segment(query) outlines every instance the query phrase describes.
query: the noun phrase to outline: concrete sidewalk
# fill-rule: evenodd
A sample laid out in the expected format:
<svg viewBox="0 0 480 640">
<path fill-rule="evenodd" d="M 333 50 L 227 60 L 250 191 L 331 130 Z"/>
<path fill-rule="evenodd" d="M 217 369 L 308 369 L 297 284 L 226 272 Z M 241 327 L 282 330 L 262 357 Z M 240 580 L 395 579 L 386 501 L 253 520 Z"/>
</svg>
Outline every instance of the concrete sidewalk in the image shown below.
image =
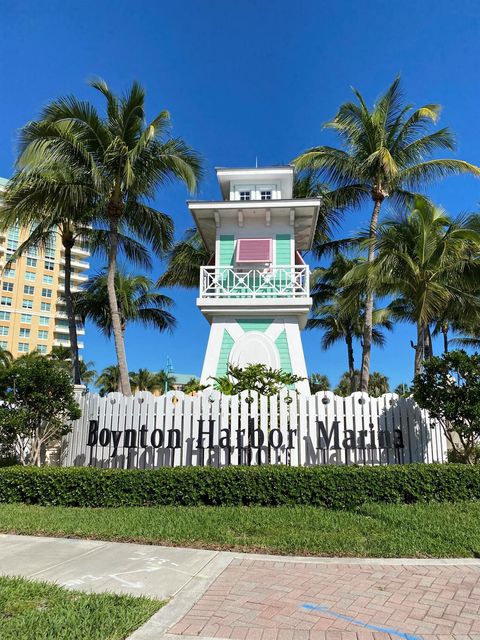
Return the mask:
<svg viewBox="0 0 480 640">
<path fill-rule="evenodd" d="M 169 603 L 132 635 L 130 640 L 188 640 L 192 638 L 232 638 L 238 640 L 381 640 L 389 638 L 404 638 L 428 640 L 480 640 L 480 561 L 476 559 L 442 560 L 323 558 L 285 557 L 82 540 L 0 535 L 0 573 L 50 581 L 70 588 L 96 592 L 107 591 L 167 599 Z"/>
</svg>

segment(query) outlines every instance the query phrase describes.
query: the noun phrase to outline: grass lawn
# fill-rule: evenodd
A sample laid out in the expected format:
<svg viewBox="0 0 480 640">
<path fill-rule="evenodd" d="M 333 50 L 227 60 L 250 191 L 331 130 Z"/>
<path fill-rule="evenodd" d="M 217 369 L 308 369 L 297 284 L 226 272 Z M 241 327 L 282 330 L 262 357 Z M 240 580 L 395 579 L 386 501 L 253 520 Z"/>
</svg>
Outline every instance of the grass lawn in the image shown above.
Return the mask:
<svg viewBox="0 0 480 640">
<path fill-rule="evenodd" d="M 148 599 L 110 594 L 86 594 L 69 590 L 46 583 L 30 581 L 22 578 L 14 578 L 0 577 L 0 636 L 2 640 L 90 640 L 121 640 L 125 638 L 154 614 L 161 606 L 161 602 Z"/>
<path fill-rule="evenodd" d="M 337 511 L 311 507 L 164 507 L 86 508 L 46 507 L 17 504 L 0 504 L 0 531 L 8 533 L 51 535 L 163 544 L 277 553 L 282 554 L 381 557 L 480 557 L 480 502 L 465 502 L 456 504 L 440 503 L 405 505 L 367 505 L 351 511 Z"/>
</svg>

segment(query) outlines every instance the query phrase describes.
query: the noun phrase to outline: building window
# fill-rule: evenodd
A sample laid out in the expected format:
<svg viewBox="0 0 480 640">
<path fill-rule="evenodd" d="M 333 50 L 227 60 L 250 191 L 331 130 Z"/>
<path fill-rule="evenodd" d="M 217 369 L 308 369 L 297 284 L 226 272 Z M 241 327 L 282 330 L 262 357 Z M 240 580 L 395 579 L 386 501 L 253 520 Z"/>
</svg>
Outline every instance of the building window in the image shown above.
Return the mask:
<svg viewBox="0 0 480 640">
<path fill-rule="evenodd" d="M 37 347 L 37 351 L 42 354 L 46 354 L 47 352 L 47 345 L 38 345 Z"/>
<path fill-rule="evenodd" d="M 29 309 L 33 309 L 33 301 L 24 299 L 22 302 L 22 308 Z"/>
<path fill-rule="evenodd" d="M 39 320 L 39 324 L 41 325 L 48 326 L 49 324 L 49 318 L 44 316 L 40 316 Z"/>
<path fill-rule="evenodd" d="M 36 267 L 37 265 L 37 260 L 36 258 L 28 257 L 27 258 L 26 262 L 27 266 Z"/>
<path fill-rule="evenodd" d="M 7 240 L 7 251 L 13 251 L 17 249 L 19 242 L 19 228 L 20 227 L 16 226 L 10 229 L 8 233 Z"/>
<path fill-rule="evenodd" d="M 24 294 L 29 295 L 34 295 L 34 286 L 30 285 L 24 285 Z"/>
<path fill-rule="evenodd" d="M 0 348 L 5 349 L 9 348 L 8 347 L 8 342 L 6 341 L 1 340 L 0 343 Z"/>
<path fill-rule="evenodd" d="M 53 284 L 53 276 L 49 275 L 43 275 L 43 283 L 48 284 Z"/>
<path fill-rule="evenodd" d="M 27 255 L 30 256 L 34 256 L 34 257 L 38 255 L 38 247 L 36 246 L 30 246 L 27 250 Z"/>
<path fill-rule="evenodd" d="M 15 269 L 5 269 L 3 272 L 4 277 L 9 278 L 11 278 L 15 277 Z"/>
<path fill-rule="evenodd" d="M 47 340 L 48 338 L 48 331 L 46 330 L 39 330 L 38 333 L 38 339 L 43 340 Z"/>
<path fill-rule="evenodd" d="M 54 269 L 54 262 L 46 261 L 45 262 L 45 266 L 44 264 L 45 270 L 48 270 L 53 271 Z"/>
<path fill-rule="evenodd" d="M 5 291 L 12 292 L 14 287 L 14 284 L 9 282 L 4 282 L 2 286 L 2 290 Z"/>
<path fill-rule="evenodd" d="M 29 349 L 29 343 L 23 342 L 19 342 L 18 345 L 18 351 L 22 353 L 28 353 Z"/>
<path fill-rule="evenodd" d="M 23 323 L 27 323 L 27 324 L 31 323 L 32 319 L 32 315 L 30 314 L 22 313 L 21 316 L 21 322 Z"/>
<path fill-rule="evenodd" d="M 30 336 L 30 329 L 28 328 L 20 328 L 20 334 L 19 332 L 20 337 L 25 338 L 29 338 Z"/>
<path fill-rule="evenodd" d="M 12 306 L 12 297 L 2 296 L 0 300 L 0 304 L 4 306 Z"/>
<path fill-rule="evenodd" d="M 52 289 L 42 288 L 42 297 L 52 298 Z"/>
<path fill-rule="evenodd" d="M 11 316 L 11 313 L 9 312 L 4 311 L 0 311 L 0 320 L 10 320 Z"/>
<path fill-rule="evenodd" d="M 270 190 L 261 190 L 260 194 L 261 196 L 261 200 L 271 200 L 272 198 L 272 191 Z"/>
<path fill-rule="evenodd" d="M 8 336 L 9 332 L 9 327 L 5 326 L 0 326 L 0 335 L 4 336 Z"/>
<path fill-rule="evenodd" d="M 41 302 L 41 311 L 51 311 L 51 303 L 43 302 Z"/>
<path fill-rule="evenodd" d="M 242 190 L 239 192 L 240 196 L 240 200 L 245 201 L 249 201 L 251 198 L 251 191 L 249 190 Z"/>
<path fill-rule="evenodd" d="M 36 277 L 36 276 L 35 272 L 30 271 L 26 271 L 25 274 L 25 280 L 30 281 L 35 281 Z"/>
</svg>

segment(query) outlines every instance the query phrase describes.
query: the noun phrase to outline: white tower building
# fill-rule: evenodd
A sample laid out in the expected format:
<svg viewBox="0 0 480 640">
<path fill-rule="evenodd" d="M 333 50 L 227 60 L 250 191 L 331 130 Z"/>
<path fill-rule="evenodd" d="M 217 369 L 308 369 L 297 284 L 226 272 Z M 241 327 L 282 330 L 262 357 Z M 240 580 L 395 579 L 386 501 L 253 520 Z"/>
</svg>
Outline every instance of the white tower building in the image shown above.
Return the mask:
<svg viewBox="0 0 480 640">
<path fill-rule="evenodd" d="M 292 199 L 293 166 L 245 169 L 216 169 L 223 200 L 210 202 L 198 201 L 187 203 L 206 246 L 214 255 L 212 262 L 201 269 L 200 290 L 197 305 L 211 325 L 210 334 L 201 379 L 202 384 L 212 384 L 211 376 L 225 375 L 229 362 L 243 367 L 251 363 L 260 363 L 298 375 L 306 379 L 295 386 L 300 393 L 310 393 L 300 331 L 305 325 L 312 302 L 309 292 L 309 269 L 299 252 L 311 249 L 320 203 L 319 199 Z"/>
</svg>

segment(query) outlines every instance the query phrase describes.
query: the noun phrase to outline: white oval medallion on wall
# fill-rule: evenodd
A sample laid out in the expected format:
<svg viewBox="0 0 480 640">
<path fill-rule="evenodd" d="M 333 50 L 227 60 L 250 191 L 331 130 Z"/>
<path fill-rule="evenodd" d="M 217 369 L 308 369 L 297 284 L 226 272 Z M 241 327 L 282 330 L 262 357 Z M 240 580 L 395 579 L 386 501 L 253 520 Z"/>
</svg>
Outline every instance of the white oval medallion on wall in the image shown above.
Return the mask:
<svg viewBox="0 0 480 640">
<path fill-rule="evenodd" d="M 280 359 L 278 349 L 272 340 L 263 333 L 256 331 L 249 331 L 239 338 L 235 343 L 230 353 L 229 362 L 234 365 L 243 368 L 250 364 L 262 364 L 275 369 L 280 369 Z"/>
</svg>

